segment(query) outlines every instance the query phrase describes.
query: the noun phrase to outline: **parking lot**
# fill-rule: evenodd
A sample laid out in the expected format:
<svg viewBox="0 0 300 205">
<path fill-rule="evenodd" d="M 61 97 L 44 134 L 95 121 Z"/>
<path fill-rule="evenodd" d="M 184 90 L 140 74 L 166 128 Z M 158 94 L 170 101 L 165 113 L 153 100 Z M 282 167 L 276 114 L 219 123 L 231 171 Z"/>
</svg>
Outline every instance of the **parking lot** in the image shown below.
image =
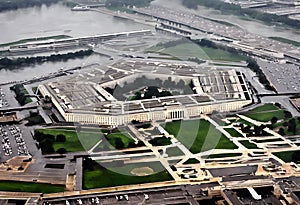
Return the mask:
<svg viewBox="0 0 300 205">
<path fill-rule="evenodd" d="M 83 196 L 66 197 L 48 200 L 43 200 L 43 205 L 83 205 L 81 204 L 88 205 L 95 205 L 102 204 L 100 205 L 116 204 L 114 205 L 121 204 L 119 205 L 128 204 L 181 204 L 188 203 L 189 200 L 186 197 L 186 191 L 181 188 L 183 187 L 177 186 L 160 188 L 151 189 L 145 189 L 120 192 L 96 194 Z M 187 192 L 193 192 L 194 188 L 199 192 L 199 189 L 196 187 L 189 187 L 192 189 Z"/>
<path fill-rule="evenodd" d="M 8 99 L 7 101 L 5 93 L 1 87 L 0 88 L 0 108 L 4 108 L 9 106 Z"/>
<path fill-rule="evenodd" d="M 24 156 L 29 155 L 29 151 L 27 147 L 26 143 L 23 137 L 23 131 L 16 125 L 0 125 L 0 136 L 2 149 L 1 153 L 2 157 L 1 156 L 1 161 L 5 161 L 10 158 L 14 156 Z"/>
<path fill-rule="evenodd" d="M 116 195 L 102 196 L 84 197 L 68 199 L 54 202 L 44 202 L 43 205 L 59 205 L 57 204 L 66 205 L 87 205 L 108 204 L 136 204 L 148 202 L 150 198 L 149 194 L 143 193 L 139 193 L 141 194 L 120 194 Z"/>
</svg>

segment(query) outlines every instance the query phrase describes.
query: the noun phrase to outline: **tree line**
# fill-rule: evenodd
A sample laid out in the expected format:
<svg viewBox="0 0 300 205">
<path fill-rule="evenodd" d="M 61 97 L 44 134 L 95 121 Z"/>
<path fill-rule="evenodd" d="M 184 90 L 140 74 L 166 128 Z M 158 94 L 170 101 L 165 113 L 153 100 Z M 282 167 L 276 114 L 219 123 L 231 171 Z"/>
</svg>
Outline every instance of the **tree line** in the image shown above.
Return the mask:
<svg viewBox="0 0 300 205">
<path fill-rule="evenodd" d="M 6 58 L 8 57 L 2 58 L 0 60 L 0 69 L 4 68 L 9 69 L 13 69 L 18 68 L 21 66 L 26 66 L 38 63 L 42 63 L 46 61 L 53 61 L 51 62 L 60 61 L 65 61 L 69 59 L 79 58 L 93 54 L 93 50 L 89 49 L 90 50 L 83 50 L 75 52 L 70 52 L 66 54 L 55 54 L 48 56 L 27 57 L 23 57 L 14 59 Z"/>
<path fill-rule="evenodd" d="M 62 134 L 59 134 L 56 136 L 49 134 L 45 134 L 42 132 L 38 130 L 35 130 L 34 135 L 35 140 L 39 143 L 39 147 L 41 150 L 43 155 L 44 154 L 51 154 L 55 153 L 55 151 L 53 145 L 54 142 L 66 142 L 66 136 Z M 56 153 L 63 154 L 67 152 L 68 151 L 64 148 L 59 148 L 61 149 L 56 150 Z"/>
<path fill-rule="evenodd" d="M 244 9 L 239 5 L 227 3 L 220 0 L 182 0 L 182 4 L 188 8 L 195 9 L 197 9 L 198 4 L 199 5 L 203 5 L 203 6 L 219 10 L 226 14 L 230 14 L 244 16 L 248 16 L 254 19 L 260 20 L 265 22 L 269 24 L 270 23 L 277 23 L 279 22 L 294 27 L 298 29 L 300 26 L 300 21 L 292 19 L 291 19 L 287 16 L 281 16 L 273 14 L 264 13 L 253 9 Z"/>
<path fill-rule="evenodd" d="M 247 63 L 247 67 L 249 68 L 257 74 L 258 78 L 260 83 L 264 85 L 266 89 L 276 92 L 276 88 L 272 87 L 270 83 L 261 69 L 257 63 L 256 60 L 246 55 L 248 54 L 246 53 L 240 49 L 237 49 L 225 46 L 225 45 L 218 44 L 210 40 L 206 39 L 202 39 L 200 40 L 193 40 L 193 42 L 194 42 L 201 46 L 206 47 L 217 49 L 219 49 L 238 55 L 246 56 L 245 57 Z"/>
<path fill-rule="evenodd" d="M 33 101 L 29 98 L 31 97 L 25 96 L 29 93 L 28 92 L 25 88 L 23 84 L 17 84 L 11 87 L 9 88 L 14 91 L 16 95 L 16 99 L 22 106 L 30 102 L 31 102 Z"/>
</svg>

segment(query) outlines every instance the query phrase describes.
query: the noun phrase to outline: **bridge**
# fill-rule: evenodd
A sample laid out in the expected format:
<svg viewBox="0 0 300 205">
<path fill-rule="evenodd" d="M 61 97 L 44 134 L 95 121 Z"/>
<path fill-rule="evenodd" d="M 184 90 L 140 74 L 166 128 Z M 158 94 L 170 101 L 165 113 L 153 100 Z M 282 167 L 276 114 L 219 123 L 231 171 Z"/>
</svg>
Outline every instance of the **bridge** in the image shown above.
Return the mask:
<svg viewBox="0 0 300 205">
<path fill-rule="evenodd" d="M 21 111 L 23 110 L 36 109 L 42 105 L 25 105 L 27 106 L 23 106 L 8 108 L 4 108 L 0 109 L 0 113 L 3 112 L 3 113 L 8 112 Z"/>
</svg>

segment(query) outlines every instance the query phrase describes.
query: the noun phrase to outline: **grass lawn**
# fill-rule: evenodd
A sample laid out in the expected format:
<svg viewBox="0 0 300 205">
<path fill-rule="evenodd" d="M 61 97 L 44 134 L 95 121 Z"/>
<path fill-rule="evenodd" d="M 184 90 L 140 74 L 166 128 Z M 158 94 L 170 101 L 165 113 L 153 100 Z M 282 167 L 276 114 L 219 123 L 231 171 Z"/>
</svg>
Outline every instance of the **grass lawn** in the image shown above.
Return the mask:
<svg viewBox="0 0 300 205">
<path fill-rule="evenodd" d="M 43 118 L 39 115 L 35 115 L 37 116 L 32 116 L 25 118 L 28 122 L 29 123 L 25 125 L 35 125 L 40 124 L 45 122 Z"/>
<path fill-rule="evenodd" d="M 255 108 L 250 111 L 249 112 L 249 113 L 253 113 L 265 111 L 272 111 L 279 110 L 281 109 L 272 104 L 265 104 L 261 106 Z"/>
<path fill-rule="evenodd" d="M 27 182 L 8 181 L 0 181 L 0 190 L 3 191 L 22 192 L 41 193 L 54 193 L 61 192 L 65 191 L 65 188 L 62 186 L 47 184 L 43 184 Z"/>
<path fill-rule="evenodd" d="M 152 138 L 149 142 L 154 146 L 166 146 L 171 144 L 171 140 L 167 138 L 164 136 L 162 137 L 157 137 L 153 139 Z"/>
<path fill-rule="evenodd" d="M 95 163 L 94 167 L 94 171 L 84 170 L 83 175 L 83 185 L 84 189 L 100 188 L 107 187 L 111 187 L 125 185 L 146 183 L 173 180 L 173 179 L 168 172 L 164 170 L 164 169 L 160 163 L 148 163 L 130 164 L 113 167 L 106 168 L 96 163 Z M 149 167 L 154 170 L 154 174 L 145 176 L 135 176 L 130 173 L 133 169 L 141 167 Z"/>
<path fill-rule="evenodd" d="M 194 158 L 191 158 L 189 159 L 185 162 L 182 164 L 195 164 L 200 163 L 200 161 Z"/>
<path fill-rule="evenodd" d="M 292 160 L 292 156 L 294 153 L 294 151 L 284 151 L 286 152 L 283 152 L 271 153 L 276 156 L 285 162 L 291 162 Z"/>
<path fill-rule="evenodd" d="M 188 121 L 177 121 L 169 122 L 163 125 L 166 131 L 173 135 L 184 145 L 193 153 L 197 153 L 205 151 L 212 149 L 235 149 L 238 147 L 212 125 L 208 121 L 204 120 L 190 120 Z"/>
<path fill-rule="evenodd" d="M 130 142 L 134 142 L 134 141 L 131 137 L 129 133 L 125 132 L 122 132 L 118 133 L 114 133 L 110 134 L 107 136 L 108 140 L 109 143 L 114 147 L 116 147 L 116 140 L 117 138 L 121 139 L 124 145 L 124 148 L 127 148 Z"/>
<path fill-rule="evenodd" d="M 295 135 L 300 135 L 300 122 L 297 117 L 293 119 L 295 119 L 296 128 L 296 132 Z M 284 127 L 285 135 L 291 136 L 295 134 L 293 132 L 289 132 L 288 130 L 288 126 L 283 126 L 284 123 L 283 122 L 281 123 L 277 123 Z M 288 124 L 289 120 L 284 121 Z"/>
<path fill-rule="evenodd" d="M 239 119 L 236 121 L 245 125 L 254 126 L 254 124 L 252 124 L 252 123 L 247 121 L 243 119 Z"/>
<path fill-rule="evenodd" d="M 257 144 L 252 143 L 247 140 L 242 140 L 244 141 L 239 141 L 242 145 L 248 149 L 260 149 L 255 145 Z"/>
<path fill-rule="evenodd" d="M 89 132 L 83 131 L 77 132 L 71 129 L 70 130 L 66 129 L 40 129 L 37 131 L 39 131 L 45 134 L 49 134 L 55 136 L 55 137 L 59 134 L 65 135 L 66 137 L 66 142 L 53 142 L 53 146 L 55 151 L 56 151 L 60 148 L 64 148 L 69 152 L 75 152 L 84 151 L 89 149 L 93 147 L 103 136 L 102 132 L 96 133 L 98 132 Z"/>
<path fill-rule="evenodd" d="M 32 87 L 33 94 L 34 93 L 36 93 L 38 89 L 36 86 L 34 87 Z"/>
<path fill-rule="evenodd" d="M 279 108 L 272 104 L 265 104 L 250 111 L 245 114 L 245 116 L 249 117 L 252 119 L 257 120 L 262 122 L 266 122 L 270 121 L 273 117 L 277 117 L 279 119 L 284 119 L 284 110 Z"/>
<path fill-rule="evenodd" d="M 236 62 L 242 61 L 247 59 L 243 56 L 241 56 L 219 49 L 210 48 L 206 47 L 203 47 L 191 42 L 185 42 L 172 47 L 165 48 L 162 46 L 155 46 L 150 48 L 145 51 L 148 52 L 152 52 L 173 56 L 180 59 L 187 60 L 190 58 L 195 58 L 207 60 L 211 60 L 232 61 L 238 61 Z"/>
<path fill-rule="evenodd" d="M 243 155 L 240 153 L 225 153 L 223 154 L 212 154 L 206 157 L 209 159 L 216 158 L 218 158 L 231 157 L 235 157 Z"/>
<path fill-rule="evenodd" d="M 242 135 L 237 131 L 233 128 L 224 128 L 225 131 L 229 133 L 232 137 L 242 137 Z"/>
<path fill-rule="evenodd" d="M 185 154 L 177 147 L 171 147 L 166 149 L 166 153 L 167 153 L 169 157 L 176 156 L 182 156 Z"/>
</svg>

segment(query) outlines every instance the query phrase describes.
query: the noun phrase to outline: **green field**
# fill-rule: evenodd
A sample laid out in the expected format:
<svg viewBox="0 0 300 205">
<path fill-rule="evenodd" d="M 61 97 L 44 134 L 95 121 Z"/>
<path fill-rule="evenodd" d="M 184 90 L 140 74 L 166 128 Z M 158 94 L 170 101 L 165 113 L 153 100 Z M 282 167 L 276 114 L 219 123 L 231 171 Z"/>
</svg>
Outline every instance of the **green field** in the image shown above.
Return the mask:
<svg viewBox="0 0 300 205">
<path fill-rule="evenodd" d="M 272 104 L 265 104 L 261 106 L 255 108 L 248 112 L 253 113 L 267 111 L 271 111 L 280 110 L 279 108 Z"/>
<path fill-rule="evenodd" d="M 57 186 L 49 184 L 43 184 L 27 182 L 8 181 L 0 181 L 0 190 L 3 191 L 22 192 L 41 193 L 54 193 L 61 192 L 65 191 L 65 188 L 62 186 Z"/>
<path fill-rule="evenodd" d="M 226 153 L 222 154 L 212 154 L 207 156 L 208 159 L 219 158 L 231 157 L 235 157 L 242 156 L 242 154 L 240 153 Z"/>
<path fill-rule="evenodd" d="M 241 140 L 243 141 L 239 141 L 242 145 L 248 149 L 260 149 L 255 145 L 257 144 L 252 143 L 247 140 Z"/>
<path fill-rule="evenodd" d="M 271 153 L 276 156 L 285 162 L 290 162 L 292 161 L 292 157 L 295 151 L 286 151 L 284 152 L 283 152 Z"/>
<path fill-rule="evenodd" d="M 242 135 L 237 131 L 233 128 L 224 128 L 225 131 L 229 133 L 232 137 L 242 137 Z"/>
<path fill-rule="evenodd" d="M 169 139 L 164 136 L 162 137 L 157 137 L 153 139 L 149 140 L 149 144 L 150 143 L 154 146 L 166 146 L 171 144 L 171 143 L 170 139 Z"/>
<path fill-rule="evenodd" d="M 140 184 L 153 182 L 168 181 L 173 179 L 168 172 L 164 170 L 164 169 L 160 163 L 148 163 L 132 164 L 122 165 L 114 167 L 108 167 L 108 169 L 100 165 L 95 163 L 93 172 L 85 169 L 83 173 L 83 185 L 84 189 L 100 188 L 134 184 Z M 133 169 L 141 167 L 150 167 L 155 173 L 151 175 L 145 176 L 135 176 L 130 173 Z"/>
<path fill-rule="evenodd" d="M 61 134 L 66 136 L 66 142 L 53 142 L 53 146 L 55 151 L 56 151 L 60 148 L 64 148 L 69 152 L 75 152 L 84 151 L 89 149 L 93 147 L 103 136 L 104 135 L 100 132 L 95 132 L 83 131 L 77 132 L 71 129 L 38 129 L 38 131 L 43 133 L 45 134 L 49 134 L 56 137 L 57 135 Z"/>
<path fill-rule="evenodd" d="M 205 151 L 212 149 L 235 149 L 238 147 L 212 125 L 208 121 L 204 120 L 191 120 L 189 121 L 179 121 L 169 122 L 163 125 L 166 131 L 173 135 L 184 145 L 193 153 L 197 153 Z"/>
<path fill-rule="evenodd" d="M 243 119 L 241 119 L 239 118 L 236 122 L 242 123 L 243 124 L 247 126 L 247 125 L 252 126 L 254 126 L 254 124 L 252 124 L 252 123 L 247 121 Z"/>
<path fill-rule="evenodd" d="M 224 51 L 220 49 L 209 48 L 207 47 L 202 47 L 198 45 L 191 42 L 185 42 L 187 43 L 182 43 L 172 47 L 164 48 L 164 47 L 160 45 L 152 47 L 146 50 L 146 52 L 152 52 L 172 56 L 182 60 L 187 60 L 190 58 L 196 58 L 206 60 L 212 60 L 231 61 L 238 61 L 236 62 L 242 61 L 247 59 L 245 57 L 230 53 L 231 52 Z"/>
<path fill-rule="evenodd" d="M 131 142 L 132 143 L 135 142 L 127 132 L 122 132 L 118 133 L 114 133 L 110 134 L 107 136 L 108 140 L 108 142 L 114 147 L 112 148 L 116 148 L 117 147 L 116 142 L 117 144 L 117 139 L 121 139 L 121 140 L 123 144 L 123 148 L 127 148 Z"/>
<path fill-rule="evenodd" d="M 273 117 L 277 117 L 279 119 L 283 119 L 284 117 L 284 110 L 279 108 L 272 104 L 266 104 L 249 111 L 244 115 L 252 119 L 263 122 L 267 122 L 271 120 Z"/>
<path fill-rule="evenodd" d="M 169 157 L 176 156 L 184 156 L 184 153 L 177 147 L 171 147 L 166 149 L 166 153 L 167 153 Z"/>
<path fill-rule="evenodd" d="M 286 120 L 282 122 L 278 123 L 275 124 L 276 127 L 280 127 L 280 126 L 284 128 L 285 134 L 286 135 L 290 136 L 294 135 L 294 133 L 289 131 L 288 132 L 288 128 L 289 120 L 292 120 L 290 119 L 288 120 Z M 295 135 L 300 135 L 300 119 L 299 121 L 298 117 L 293 118 L 295 119 L 295 123 L 296 129 Z M 285 123 L 288 126 L 284 126 Z"/>
</svg>

